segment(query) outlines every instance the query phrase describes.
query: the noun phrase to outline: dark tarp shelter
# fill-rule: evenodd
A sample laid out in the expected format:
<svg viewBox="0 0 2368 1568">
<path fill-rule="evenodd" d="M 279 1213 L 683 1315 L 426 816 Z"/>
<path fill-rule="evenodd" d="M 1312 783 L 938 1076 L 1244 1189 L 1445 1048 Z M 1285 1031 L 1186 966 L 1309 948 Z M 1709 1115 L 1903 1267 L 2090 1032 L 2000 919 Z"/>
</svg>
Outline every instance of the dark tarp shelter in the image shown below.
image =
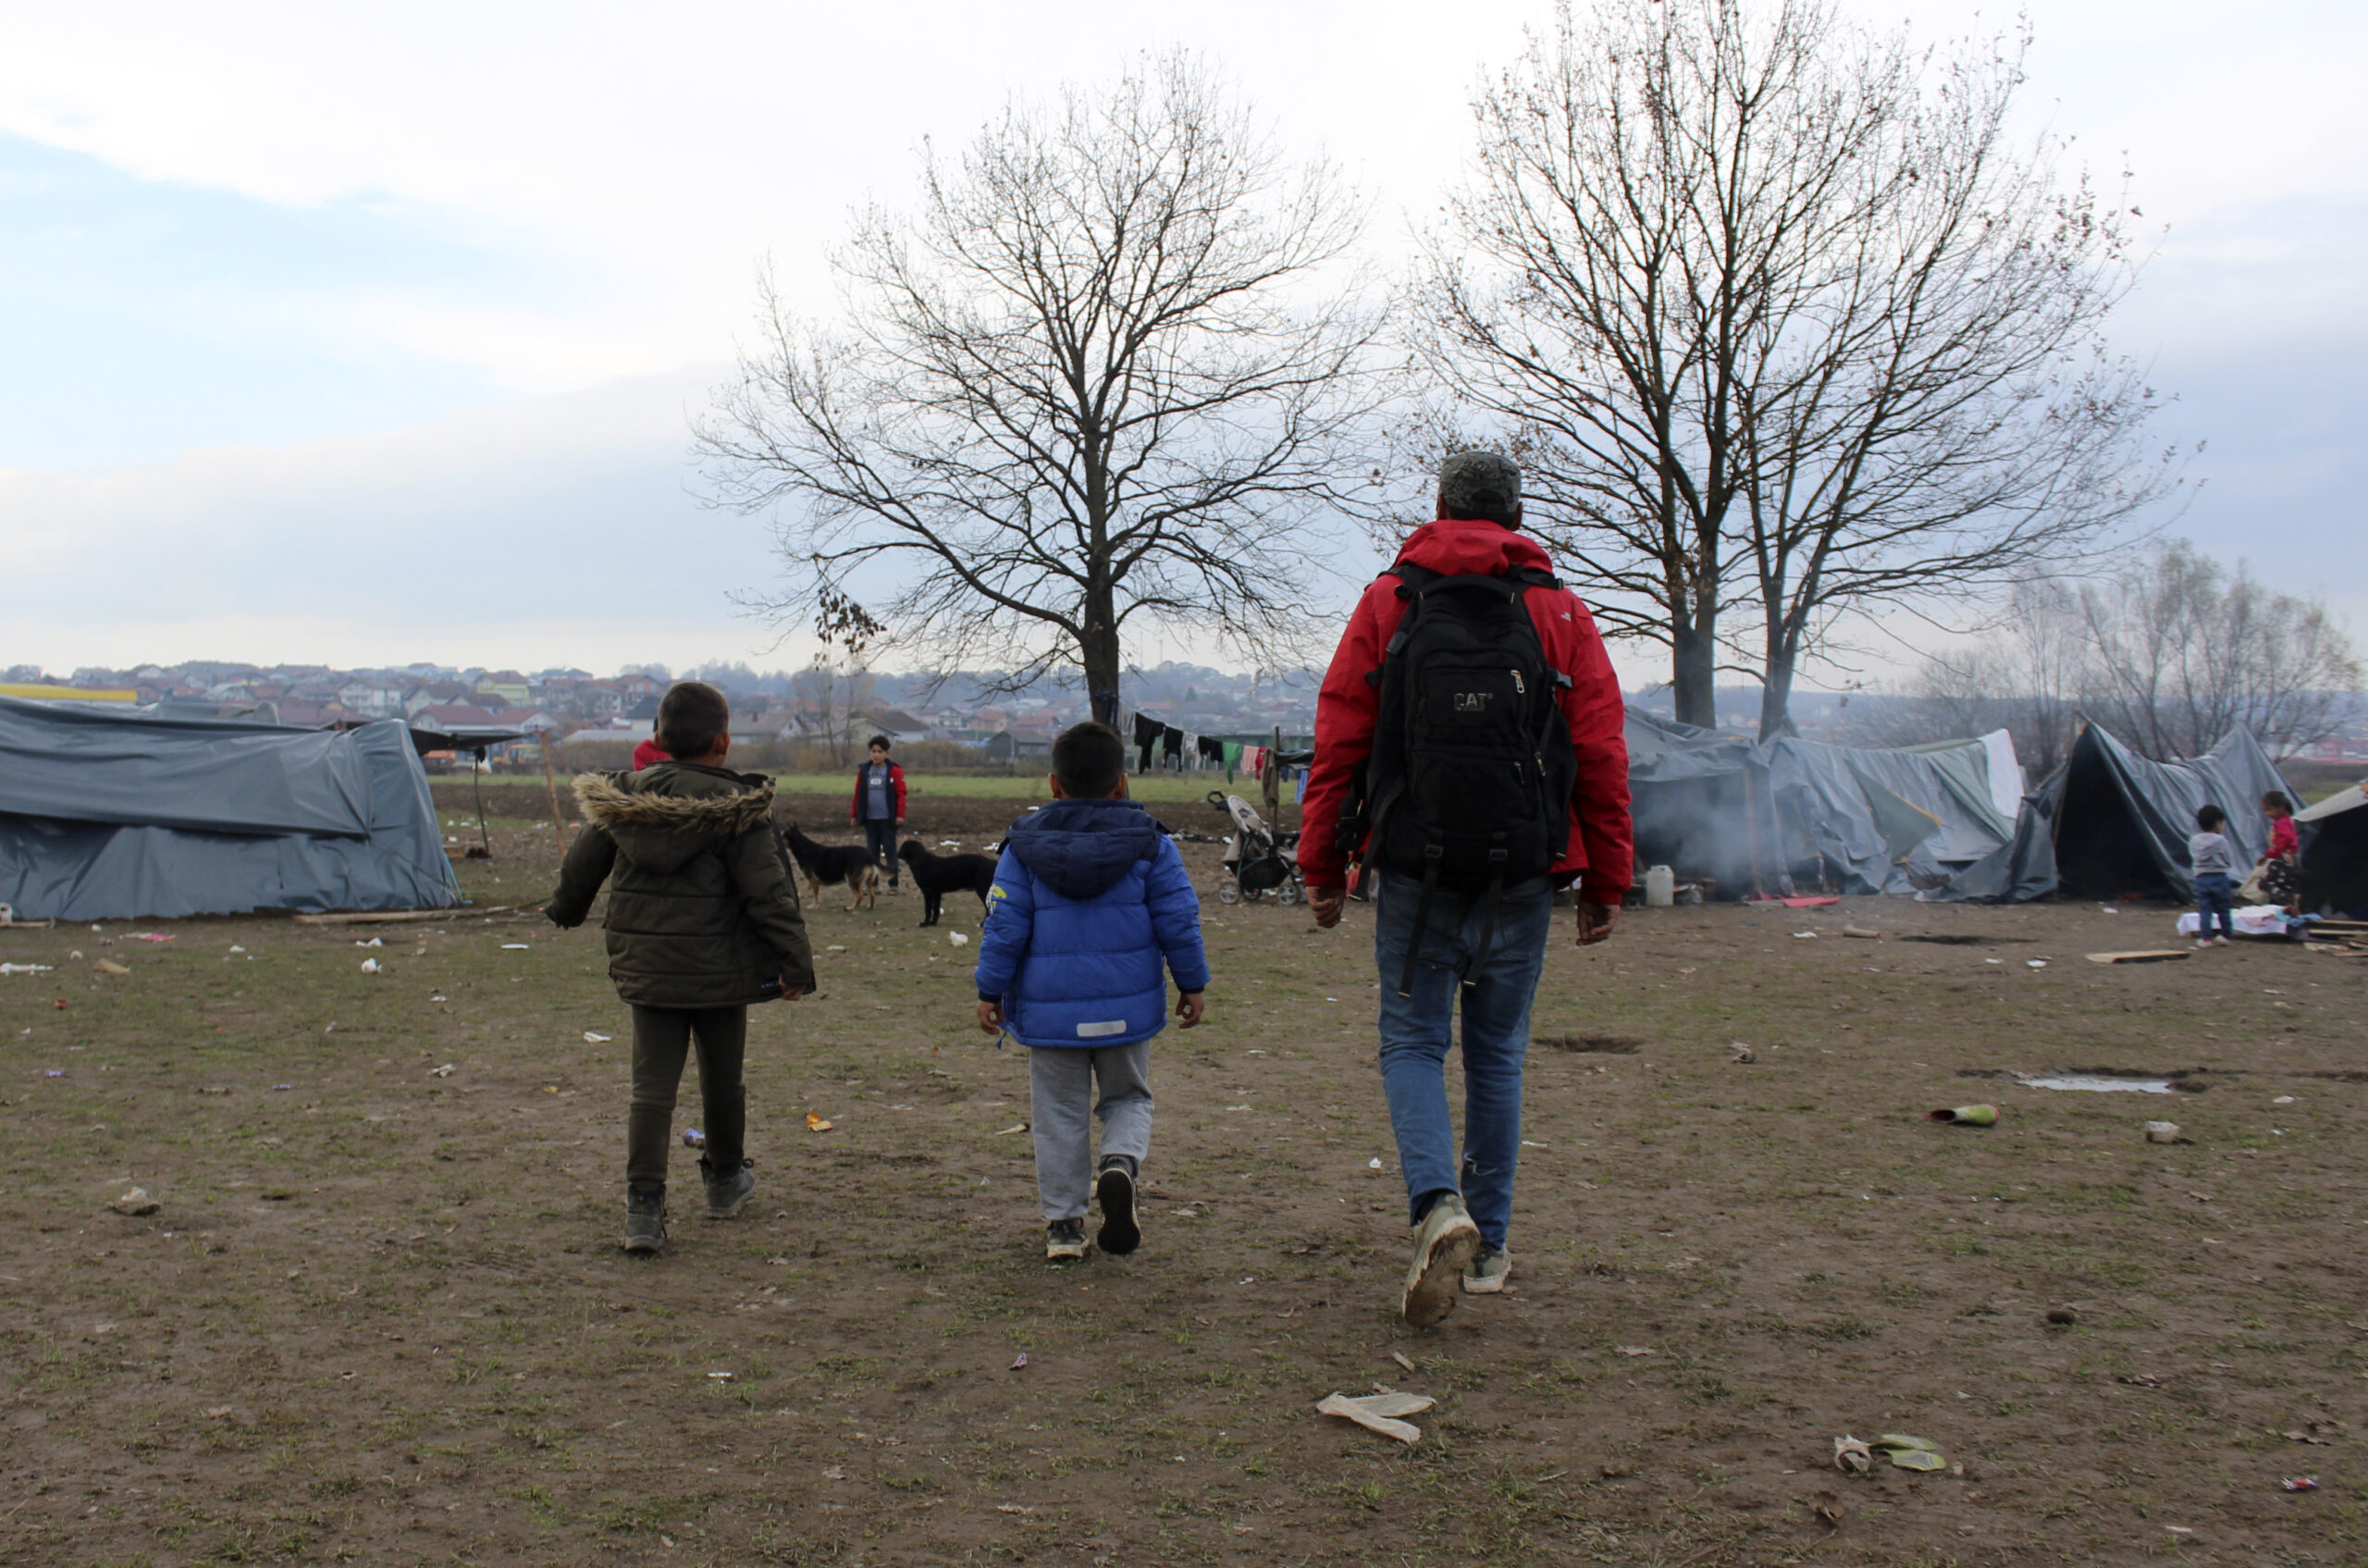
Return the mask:
<svg viewBox="0 0 2368 1568">
<path fill-rule="evenodd" d="M 1625 723 L 1637 866 L 1669 864 L 1681 881 L 1712 880 L 1723 896 L 1814 883 L 1861 895 L 1938 882 L 1952 868 L 1989 855 L 2012 833 L 2014 823 L 1998 809 L 1989 775 L 1992 748 L 1979 740 L 1898 750 L 1854 748 L 1787 737 L 1761 744 L 1685 725 L 1630 708 Z"/>
<path fill-rule="evenodd" d="M 2191 900 L 2193 886 L 2188 846 L 2198 808 L 2208 801 L 2221 806 L 2229 818 L 2225 830 L 2240 869 L 2250 866 L 2267 847 L 2268 828 L 2257 807 L 2264 791 L 2291 789 L 2250 731 L 2233 730 L 2202 758 L 2160 763 L 2140 757 L 2092 723 L 2077 735 L 2069 757 L 2027 796 L 2010 842 L 1923 897 L 1935 901 L 2018 902 L 2055 894 L 2113 899 L 2133 892 Z"/>
<path fill-rule="evenodd" d="M 450 907 L 461 900 L 422 767 L 405 726 L 390 720 L 339 733 L 77 710 L 0 698 L 0 898 L 20 918 L 81 920 L 295 909 L 399 909 Z"/>
<path fill-rule="evenodd" d="M 2368 793 L 2356 784 L 2296 813 L 2300 844 L 2300 889 L 2302 909 L 2312 912 L 2334 912 L 2354 919 L 2368 919 Z"/>
</svg>

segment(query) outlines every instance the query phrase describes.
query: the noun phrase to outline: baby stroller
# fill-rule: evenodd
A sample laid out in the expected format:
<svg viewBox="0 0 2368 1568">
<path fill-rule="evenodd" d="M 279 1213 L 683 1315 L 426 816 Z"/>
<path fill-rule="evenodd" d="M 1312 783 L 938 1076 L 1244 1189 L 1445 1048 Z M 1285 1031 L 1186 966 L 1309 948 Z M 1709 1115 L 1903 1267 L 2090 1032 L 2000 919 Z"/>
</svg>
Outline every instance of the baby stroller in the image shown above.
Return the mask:
<svg viewBox="0 0 2368 1568">
<path fill-rule="evenodd" d="M 1304 893 L 1295 858 L 1284 851 L 1296 846 L 1299 834 L 1272 833 L 1249 802 L 1240 796 L 1212 791 L 1207 797 L 1213 808 L 1228 816 L 1235 831 L 1226 839 L 1225 866 L 1227 877 L 1215 890 L 1220 904 L 1234 905 L 1271 893 L 1278 905 L 1290 906 L 1301 903 Z"/>
</svg>

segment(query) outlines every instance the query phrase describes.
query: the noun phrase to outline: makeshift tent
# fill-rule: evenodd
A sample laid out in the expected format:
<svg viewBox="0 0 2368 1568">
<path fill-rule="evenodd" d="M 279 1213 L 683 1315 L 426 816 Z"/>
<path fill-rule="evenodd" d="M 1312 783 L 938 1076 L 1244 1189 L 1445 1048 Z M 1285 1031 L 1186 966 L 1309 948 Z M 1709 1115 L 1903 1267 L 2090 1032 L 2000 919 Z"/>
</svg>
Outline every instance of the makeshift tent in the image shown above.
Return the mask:
<svg viewBox="0 0 2368 1568">
<path fill-rule="evenodd" d="M 1898 750 L 1847 747 L 1786 737 L 1765 745 L 1674 722 L 1631 708 L 1625 722 L 1637 865 L 1669 864 L 1681 881 L 1712 880 L 1725 897 L 1814 883 L 1861 895 L 1930 883 L 1996 849 L 2013 831 L 2013 819 L 1994 804 L 1993 769 L 2021 782 L 2005 735 Z"/>
<path fill-rule="evenodd" d="M 2191 900 L 2193 886 L 2188 846 L 2198 808 L 2208 801 L 2221 806 L 2228 817 L 2226 832 L 2241 869 L 2267 848 L 2267 827 L 2256 805 L 2264 791 L 2292 790 L 2250 732 L 2234 729 L 2202 758 L 2159 763 L 2134 754 L 2097 725 L 2082 726 L 2065 762 L 2027 796 L 2011 841 L 1923 897 L 1935 901 L 2019 902 L 2058 892 L 2076 896 L 2111 898 L 2136 893 Z"/>
<path fill-rule="evenodd" d="M 262 908 L 374 909 L 450 907 L 460 900 L 421 765 L 403 724 L 389 720 L 339 733 L 75 710 L 0 698 L 0 897 L 19 918 L 79 920 L 242 912 Z"/>
<path fill-rule="evenodd" d="M 2301 846 L 2300 889 L 2302 908 L 2307 912 L 2336 912 L 2353 919 L 2368 919 L 2368 793 L 2356 784 L 2295 814 Z"/>
</svg>

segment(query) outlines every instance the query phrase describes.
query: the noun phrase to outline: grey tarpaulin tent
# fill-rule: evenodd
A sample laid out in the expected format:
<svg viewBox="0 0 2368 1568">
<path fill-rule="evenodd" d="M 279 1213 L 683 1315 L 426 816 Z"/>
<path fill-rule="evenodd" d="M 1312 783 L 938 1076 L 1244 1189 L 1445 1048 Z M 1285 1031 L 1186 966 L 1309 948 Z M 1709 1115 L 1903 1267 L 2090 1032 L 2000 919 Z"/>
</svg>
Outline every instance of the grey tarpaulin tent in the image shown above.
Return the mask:
<svg viewBox="0 0 2368 1568">
<path fill-rule="evenodd" d="M 443 846 L 424 772 L 403 724 L 390 720 L 339 733 L 72 710 L 0 698 L 0 896 L 20 918 L 80 920 L 240 912 L 263 908 L 375 909 L 451 907 L 460 890 Z"/>
<path fill-rule="evenodd" d="M 2082 727 L 2066 761 L 2027 796 L 2012 839 L 1994 854 L 1965 869 L 1943 888 L 1922 895 L 1935 901 L 2018 902 L 2059 892 L 2076 896 L 2113 898 L 2135 892 L 2189 900 L 2194 893 L 2187 841 L 2195 829 L 2195 810 L 2209 800 L 2227 812 L 2226 834 L 2243 869 L 2267 848 L 2267 828 L 2257 803 L 2266 790 L 2292 790 L 2250 732 L 2235 729 L 2202 758 L 2159 763 L 2136 755 L 2093 723 Z"/>
<path fill-rule="evenodd" d="M 2305 911 L 2339 913 L 2356 919 L 2368 919 L 2368 793 L 2356 784 L 2296 813 L 2301 846 L 2300 893 Z"/>
<path fill-rule="evenodd" d="M 1637 865 L 1669 864 L 1682 880 L 1712 879 L 1726 897 L 1778 889 L 1787 876 L 1798 883 L 1825 881 L 1850 894 L 1901 890 L 1992 853 L 2014 829 L 1995 802 L 1990 773 L 2002 753 L 2011 766 L 2011 742 L 1977 740 L 1903 750 L 1853 748 L 1790 738 L 1761 744 L 1682 724 L 1630 708 L 1626 726 Z"/>
</svg>

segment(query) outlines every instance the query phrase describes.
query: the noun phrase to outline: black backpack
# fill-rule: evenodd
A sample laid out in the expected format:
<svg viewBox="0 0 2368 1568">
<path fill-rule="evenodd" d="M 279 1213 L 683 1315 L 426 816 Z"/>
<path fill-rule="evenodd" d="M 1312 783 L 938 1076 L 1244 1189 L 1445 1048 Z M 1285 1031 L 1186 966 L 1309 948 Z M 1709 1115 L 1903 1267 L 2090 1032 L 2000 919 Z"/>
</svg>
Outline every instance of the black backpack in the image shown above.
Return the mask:
<svg viewBox="0 0 2368 1568">
<path fill-rule="evenodd" d="M 1560 588 L 1550 573 L 1530 568 L 1501 575 L 1447 575 L 1404 562 L 1391 568 L 1406 608 L 1379 668 L 1366 678 L 1381 691 L 1374 746 L 1340 833 L 1345 854 L 1364 843 L 1366 863 L 1422 879 L 1414 929 L 1423 931 L 1436 888 L 1488 895 L 1482 934 L 1465 978 L 1486 961 L 1501 888 L 1547 874 L 1567 851 L 1575 756 L 1559 698 L 1572 682 L 1548 663 L 1523 597 L 1529 587 Z M 1399 992 L 1411 993 L 1415 950 L 1411 946 Z"/>
</svg>

